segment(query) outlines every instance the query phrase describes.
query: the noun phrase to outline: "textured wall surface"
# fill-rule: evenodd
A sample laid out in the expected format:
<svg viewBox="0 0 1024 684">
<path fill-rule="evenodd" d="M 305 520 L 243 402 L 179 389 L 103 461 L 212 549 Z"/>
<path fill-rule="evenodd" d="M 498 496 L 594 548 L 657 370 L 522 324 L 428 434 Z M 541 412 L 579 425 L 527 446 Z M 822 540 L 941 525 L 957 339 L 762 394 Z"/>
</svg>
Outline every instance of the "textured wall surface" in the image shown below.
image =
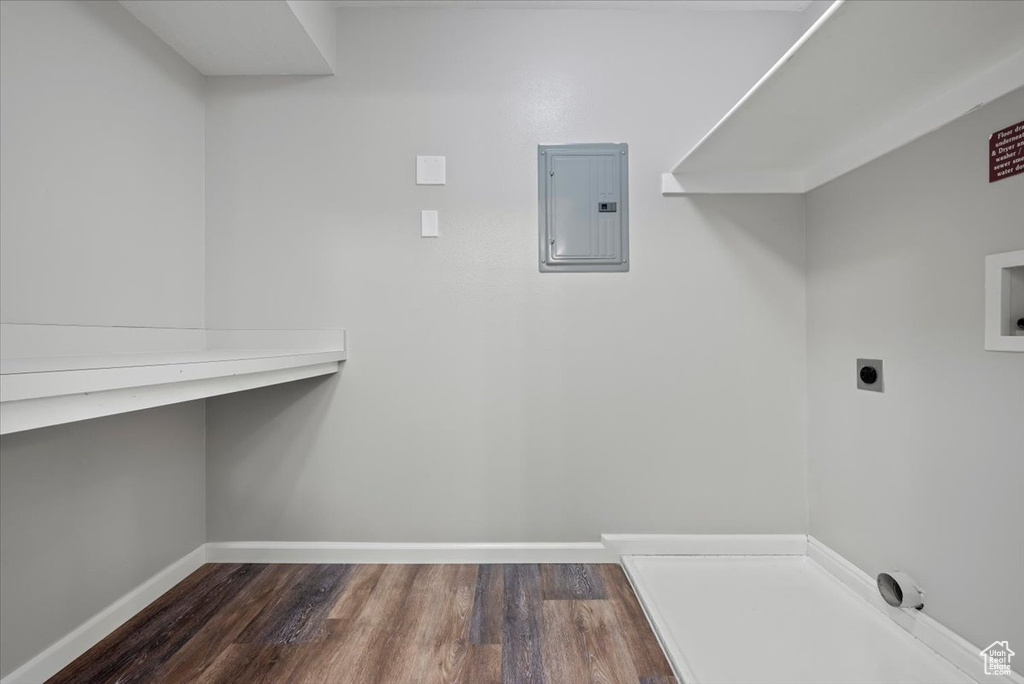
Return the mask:
<svg viewBox="0 0 1024 684">
<path fill-rule="evenodd" d="M 808 263 L 810 532 L 872 575 L 898 568 L 913 574 L 927 590 L 925 611 L 982 648 L 997 639 L 1024 644 L 1024 496 L 1024 354 L 984 351 L 984 256 L 1024 247 L 1024 175 L 989 185 L 987 172 L 988 134 L 1022 119 L 1024 91 L 1019 91 L 808 194 Z M 859 392 L 855 387 L 855 359 L 884 359 L 885 393 Z"/>
<path fill-rule="evenodd" d="M 2 2 L 2 48 L 0 118 L 3 128 L 3 153 L 0 157 L 0 292 L 1 322 L 62 324 L 195 327 L 203 325 L 204 201 L 203 78 L 117 3 L 33 2 Z"/>
<path fill-rule="evenodd" d="M 4 436 L 0 439 L 0 586 L 3 671 L 5 675 L 108 605 L 205 541 L 204 411 L 202 402 L 194 402 Z"/>
<path fill-rule="evenodd" d="M 0 176 L 0 323 L 202 327 L 204 263 L 203 78 L 115 2 L 5 2 L 0 3 L 0 126 L 2 133 Z M 0 597 L 0 674 L 5 675 L 102 609 L 205 541 L 204 409 L 201 402 L 4 436 L 0 442 Z"/>
<path fill-rule="evenodd" d="M 351 357 L 339 377 L 208 401 L 208 499 L 210 540 L 493 541 L 595 540 L 601 532 L 799 532 L 805 530 L 805 328 L 803 199 L 798 197 L 662 198 L 659 178 L 766 70 L 797 37 L 799 15 L 783 12 L 472 10 L 340 10 L 338 74 L 332 78 L 217 78 L 207 90 L 207 311 L 210 326 L 347 327 Z M 539 274 L 537 263 L 536 145 L 568 142 L 627 142 L 630 146 L 631 272 L 615 274 Z M 415 155 L 446 154 L 449 183 L 442 188 L 414 185 Z M 440 211 L 440 238 L 419 238 L 420 209 Z"/>
</svg>

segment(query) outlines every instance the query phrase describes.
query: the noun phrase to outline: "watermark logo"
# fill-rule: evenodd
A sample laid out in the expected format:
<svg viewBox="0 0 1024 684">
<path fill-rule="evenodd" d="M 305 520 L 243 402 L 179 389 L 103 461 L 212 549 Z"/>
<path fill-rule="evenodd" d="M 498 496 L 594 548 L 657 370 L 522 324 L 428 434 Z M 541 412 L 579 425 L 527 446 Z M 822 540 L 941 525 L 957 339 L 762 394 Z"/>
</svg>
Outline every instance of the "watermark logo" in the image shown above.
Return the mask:
<svg viewBox="0 0 1024 684">
<path fill-rule="evenodd" d="M 1008 647 L 1008 641 L 996 641 L 980 652 L 984 662 L 984 671 L 985 675 L 1007 676 L 1011 675 L 1011 667 L 1010 662 L 1015 653 Z"/>
</svg>

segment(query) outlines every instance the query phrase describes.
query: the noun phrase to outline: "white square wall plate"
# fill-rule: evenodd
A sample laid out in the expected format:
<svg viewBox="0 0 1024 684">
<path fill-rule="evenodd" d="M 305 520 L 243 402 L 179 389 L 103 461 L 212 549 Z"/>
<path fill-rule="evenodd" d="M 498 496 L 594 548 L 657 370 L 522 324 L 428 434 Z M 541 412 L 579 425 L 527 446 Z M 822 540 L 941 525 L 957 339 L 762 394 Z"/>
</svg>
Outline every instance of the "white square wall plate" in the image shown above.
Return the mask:
<svg viewBox="0 0 1024 684">
<path fill-rule="evenodd" d="M 417 156 L 416 161 L 416 169 L 417 185 L 446 185 L 446 156 Z"/>
</svg>

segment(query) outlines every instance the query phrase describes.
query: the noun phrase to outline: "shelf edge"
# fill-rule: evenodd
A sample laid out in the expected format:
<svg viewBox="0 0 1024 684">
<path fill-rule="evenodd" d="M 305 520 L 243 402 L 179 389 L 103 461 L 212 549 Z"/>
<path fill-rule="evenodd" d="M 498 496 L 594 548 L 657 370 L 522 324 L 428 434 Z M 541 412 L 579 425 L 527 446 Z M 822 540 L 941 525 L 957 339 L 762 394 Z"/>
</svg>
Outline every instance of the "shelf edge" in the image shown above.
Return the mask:
<svg viewBox="0 0 1024 684">
<path fill-rule="evenodd" d="M 708 174 L 683 174 L 663 173 L 661 180 L 661 195 L 666 196 L 687 196 L 707 194 L 801 194 L 806 191 L 804 179 L 801 174 L 784 172 L 764 173 Z"/>
<path fill-rule="evenodd" d="M 671 174 L 680 172 L 686 160 L 700 148 L 768 81 L 794 56 L 829 19 L 837 13 L 847 0 L 836 0 L 833 4 L 817 19 L 783 55 L 705 135 L 688 151 L 672 169 Z"/>
<path fill-rule="evenodd" d="M 112 389 L 98 392 L 80 393 L 0 402 L 0 434 L 9 434 L 45 427 L 169 405 L 335 373 L 339 370 L 341 361 L 329 361 L 310 365 L 292 367 L 239 375 L 227 375 L 181 382 Z"/>
</svg>

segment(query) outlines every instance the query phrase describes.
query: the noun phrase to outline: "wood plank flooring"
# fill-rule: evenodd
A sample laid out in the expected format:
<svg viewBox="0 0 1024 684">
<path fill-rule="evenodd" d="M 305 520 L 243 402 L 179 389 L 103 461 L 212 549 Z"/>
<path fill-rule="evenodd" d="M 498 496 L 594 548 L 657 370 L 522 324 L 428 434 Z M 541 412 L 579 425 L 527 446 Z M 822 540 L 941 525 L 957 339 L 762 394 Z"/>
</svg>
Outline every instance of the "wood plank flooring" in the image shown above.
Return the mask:
<svg viewBox="0 0 1024 684">
<path fill-rule="evenodd" d="M 52 683 L 154 683 L 433 684 L 676 684 L 670 668 L 621 569 L 615 565 L 552 564 L 468 565 L 300 565 L 206 564 L 48 681 Z"/>
</svg>

